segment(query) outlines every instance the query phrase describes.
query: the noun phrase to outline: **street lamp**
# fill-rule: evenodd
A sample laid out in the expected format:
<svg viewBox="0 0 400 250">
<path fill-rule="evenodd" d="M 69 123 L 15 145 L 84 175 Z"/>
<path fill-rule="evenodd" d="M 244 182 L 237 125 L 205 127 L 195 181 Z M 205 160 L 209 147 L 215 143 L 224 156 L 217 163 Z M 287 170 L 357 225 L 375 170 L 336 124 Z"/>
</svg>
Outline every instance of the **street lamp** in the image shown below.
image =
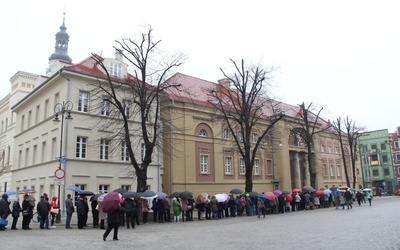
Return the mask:
<svg viewBox="0 0 400 250">
<path fill-rule="evenodd" d="M 62 170 L 62 163 L 66 164 L 65 163 L 65 159 L 63 159 L 62 153 L 63 143 L 62 145 L 63 139 L 64 119 L 68 121 L 73 119 L 71 116 L 71 112 L 73 107 L 73 103 L 70 101 L 63 102 L 61 103 L 57 103 L 54 107 L 54 111 L 55 115 L 53 121 L 54 125 L 58 125 L 61 120 L 61 122 L 60 145 L 59 163 L 58 170 Z M 60 197 L 60 189 L 61 185 L 58 185 L 58 209 L 59 207 L 58 213 L 56 217 L 56 222 L 60 223 L 61 219 Z M 61 119 L 59 117 L 61 114 Z"/>
</svg>

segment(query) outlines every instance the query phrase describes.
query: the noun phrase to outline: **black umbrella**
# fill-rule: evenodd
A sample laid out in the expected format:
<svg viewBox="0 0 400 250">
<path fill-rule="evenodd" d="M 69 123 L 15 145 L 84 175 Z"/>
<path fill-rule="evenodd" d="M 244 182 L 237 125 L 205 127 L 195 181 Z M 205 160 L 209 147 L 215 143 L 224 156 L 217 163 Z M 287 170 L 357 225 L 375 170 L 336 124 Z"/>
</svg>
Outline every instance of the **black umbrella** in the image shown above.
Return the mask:
<svg viewBox="0 0 400 250">
<path fill-rule="evenodd" d="M 123 199 L 124 198 L 132 198 L 130 199 L 134 198 L 138 198 L 137 195 L 137 193 L 135 192 L 128 191 L 122 194 Z"/>
<path fill-rule="evenodd" d="M 242 194 L 243 192 L 243 191 L 237 188 L 235 188 L 231 190 L 230 193 L 233 194 Z"/>
<path fill-rule="evenodd" d="M 99 193 L 97 194 L 96 194 L 90 198 L 90 201 L 93 201 L 98 199 L 103 193 Z"/>
<path fill-rule="evenodd" d="M 118 188 L 112 191 L 115 192 L 122 194 L 121 195 L 127 192 L 128 192 L 128 190 L 123 188 Z"/>
<path fill-rule="evenodd" d="M 303 186 L 303 190 L 309 192 L 315 191 L 315 189 L 313 187 L 309 186 Z"/>
<path fill-rule="evenodd" d="M 182 192 L 175 192 L 171 194 L 170 197 L 170 198 L 179 197 L 181 193 Z"/>
<path fill-rule="evenodd" d="M 93 192 L 84 190 L 79 192 L 78 191 L 78 195 L 83 196 L 90 196 L 95 195 Z"/>
<path fill-rule="evenodd" d="M 183 191 L 185 192 L 180 193 L 179 197 L 182 199 L 186 199 L 193 198 L 193 193 L 188 191 Z"/>
<path fill-rule="evenodd" d="M 249 194 L 249 197 L 257 197 L 258 193 L 253 191 L 252 192 L 248 192 L 245 194 Z"/>
</svg>

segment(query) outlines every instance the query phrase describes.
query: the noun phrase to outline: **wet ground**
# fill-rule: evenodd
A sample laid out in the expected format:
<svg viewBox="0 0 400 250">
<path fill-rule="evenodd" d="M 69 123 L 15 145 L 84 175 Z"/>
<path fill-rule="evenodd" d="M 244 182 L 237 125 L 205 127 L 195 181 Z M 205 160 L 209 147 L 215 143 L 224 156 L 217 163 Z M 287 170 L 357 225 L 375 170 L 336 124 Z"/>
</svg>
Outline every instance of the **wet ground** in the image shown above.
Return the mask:
<svg viewBox="0 0 400 250">
<path fill-rule="evenodd" d="M 215 221 L 211 220 L 174 223 L 149 223 L 145 225 L 140 225 L 133 229 L 119 228 L 119 241 L 112 241 L 112 231 L 105 243 L 102 239 L 103 230 L 89 227 L 80 231 L 73 223 L 74 229 L 67 229 L 62 225 L 57 225 L 57 229 L 41 230 L 37 223 L 31 224 L 34 230 L 8 230 L 0 232 L 0 236 L 2 249 L 124 249 L 188 249 L 192 250 L 201 249 L 281 249 L 400 249 L 400 197 L 389 196 L 387 197 L 374 197 L 371 207 L 366 204 L 359 206 L 354 204 L 353 209 L 347 210 L 331 208 L 308 211 L 290 212 L 286 214 L 272 215 L 259 219 L 255 216 L 230 218 Z M 76 222 L 76 213 L 74 217 Z"/>
</svg>

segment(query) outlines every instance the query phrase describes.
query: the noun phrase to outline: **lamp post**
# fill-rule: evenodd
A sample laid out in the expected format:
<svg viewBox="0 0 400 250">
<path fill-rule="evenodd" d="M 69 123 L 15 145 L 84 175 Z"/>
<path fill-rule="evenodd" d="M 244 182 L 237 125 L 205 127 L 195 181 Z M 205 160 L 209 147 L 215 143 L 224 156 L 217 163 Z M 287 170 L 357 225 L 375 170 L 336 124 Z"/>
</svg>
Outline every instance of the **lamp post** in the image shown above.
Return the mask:
<svg viewBox="0 0 400 250">
<path fill-rule="evenodd" d="M 65 163 L 65 160 L 62 155 L 63 146 L 62 142 L 63 142 L 64 119 L 68 121 L 68 120 L 72 120 L 71 113 L 73 107 L 73 103 L 70 101 L 63 102 L 61 103 L 57 103 L 54 107 L 54 111 L 55 115 L 53 121 L 54 125 L 58 125 L 61 120 L 61 122 L 60 145 L 59 164 L 58 169 L 55 171 L 60 170 L 62 170 L 62 163 L 66 164 Z M 60 193 L 61 183 L 58 183 L 58 198 L 57 203 L 59 208 L 58 213 L 56 217 L 56 222 L 60 223 L 61 219 L 60 197 Z M 61 114 L 61 119 L 59 117 Z"/>
</svg>

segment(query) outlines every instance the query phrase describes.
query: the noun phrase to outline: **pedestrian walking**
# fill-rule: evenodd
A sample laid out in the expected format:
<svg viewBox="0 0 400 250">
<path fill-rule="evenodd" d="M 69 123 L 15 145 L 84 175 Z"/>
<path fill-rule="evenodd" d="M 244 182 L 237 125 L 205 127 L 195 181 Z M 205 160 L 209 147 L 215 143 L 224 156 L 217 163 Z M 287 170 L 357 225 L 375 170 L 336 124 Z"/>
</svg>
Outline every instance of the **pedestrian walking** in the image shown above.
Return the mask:
<svg viewBox="0 0 400 250">
<path fill-rule="evenodd" d="M 371 204 L 373 196 L 371 191 L 368 191 L 366 194 L 366 198 L 368 199 L 369 205 L 370 207 L 371 205 Z"/>
<path fill-rule="evenodd" d="M 103 241 L 107 241 L 106 240 L 107 237 L 111 231 L 112 230 L 114 230 L 113 235 L 113 239 L 114 241 L 118 241 L 119 240 L 118 237 L 119 219 L 120 218 L 119 213 L 120 213 L 120 209 L 119 208 L 113 211 L 114 212 L 107 213 L 107 228 L 103 235 Z"/>
</svg>

